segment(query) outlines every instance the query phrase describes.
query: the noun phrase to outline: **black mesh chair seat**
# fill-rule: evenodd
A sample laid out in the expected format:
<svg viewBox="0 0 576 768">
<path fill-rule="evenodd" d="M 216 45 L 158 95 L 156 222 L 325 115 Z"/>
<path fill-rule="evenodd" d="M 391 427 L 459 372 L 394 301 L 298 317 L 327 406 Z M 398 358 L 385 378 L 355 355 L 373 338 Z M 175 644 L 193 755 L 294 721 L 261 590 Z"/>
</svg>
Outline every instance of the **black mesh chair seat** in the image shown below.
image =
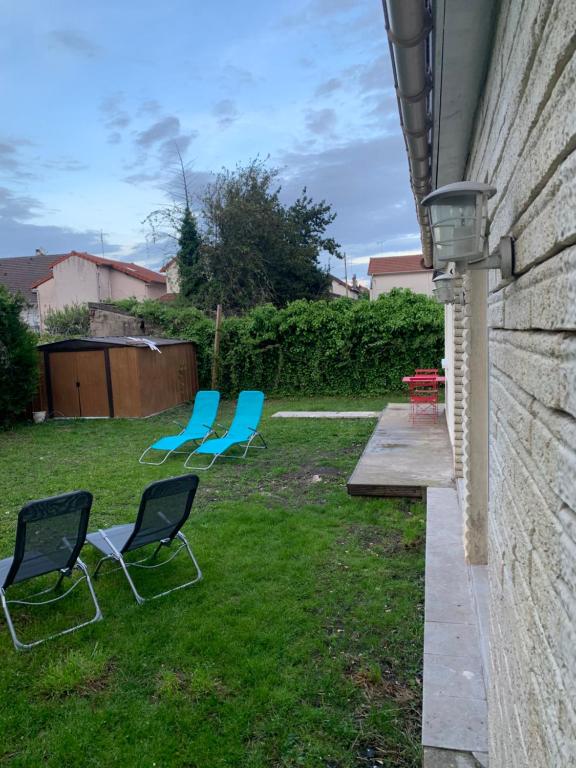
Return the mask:
<svg viewBox="0 0 576 768">
<path fill-rule="evenodd" d="M 192 474 L 151 483 L 145 488 L 135 523 L 115 526 L 88 534 L 87 541 L 105 555 L 97 565 L 94 575 L 96 577 L 101 566 L 108 560 L 115 560 L 123 571 L 138 603 L 164 595 L 175 590 L 192 585 L 202 578 L 202 574 L 192 551 L 181 529 L 189 516 L 199 481 L 198 477 Z M 170 547 L 177 537 L 182 544 L 166 562 L 170 561 L 182 548 L 186 549 L 196 568 L 196 578 L 177 587 L 155 595 L 151 598 L 145 598 L 140 595 L 128 571 L 130 567 L 156 568 L 165 563 L 152 563 L 162 546 Z M 141 548 L 150 544 L 157 545 L 152 555 L 142 560 L 125 562 L 123 554 Z"/>
<path fill-rule="evenodd" d="M 101 619 L 102 615 L 86 567 L 78 557 L 85 540 L 92 500 L 92 495 L 85 491 L 76 491 L 27 503 L 20 511 L 18 518 L 14 556 L 0 561 L 0 598 L 13 643 L 17 649 L 29 648 L 44 641 L 40 640 L 30 643 L 19 641 L 9 610 L 9 604 L 42 605 L 56 602 L 64 597 L 81 582 L 86 580 L 95 608 L 94 618 L 69 628 L 51 637 L 62 635 Z M 34 594 L 26 600 L 7 599 L 7 591 L 12 585 L 56 572 L 58 577 L 55 587 Z M 81 572 L 81 577 L 73 581 L 72 586 L 63 593 L 49 599 L 32 599 L 51 592 L 57 592 L 64 577 L 72 577 L 75 568 Z"/>
<path fill-rule="evenodd" d="M 125 524 L 111 527 L 104 530 L 106 537 L 113 545 L 114 550 L 109 544 L 103 537 L 100 532 L 90 533 L 86 536 L 87 541 L 94 546 L 104 554 L 108 556 L 113 555 L 115 551 L 122 552 L 127 542 L 134 530 L 134 524 Z"/>
</svg>

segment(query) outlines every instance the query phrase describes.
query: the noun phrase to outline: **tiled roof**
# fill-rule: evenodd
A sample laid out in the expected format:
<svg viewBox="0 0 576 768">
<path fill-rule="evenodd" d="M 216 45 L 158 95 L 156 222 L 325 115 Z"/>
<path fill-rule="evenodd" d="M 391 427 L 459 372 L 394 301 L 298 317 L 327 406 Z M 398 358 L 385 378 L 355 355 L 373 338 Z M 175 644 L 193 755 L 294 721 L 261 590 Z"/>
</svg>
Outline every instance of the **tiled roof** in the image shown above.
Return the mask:
<svg viewBox="0 0 576 768">
<path fill-rule="evenodd" d="M 126 274 L 147 283 L 151 283 L 166 284 L 166 278 L 158 273 L 133 263 L 108 259 L 83 252 L 72 251 L 56 258 L 52 257 L 50 268 L 73 256 L 84 259 L 100 266 L 105 266 Z M 53 277 L 51 270 L 49 274 L 33 283 L 31 287 L 36 288 L 44 282 Z"/>
<path fill-rule="evenodd" d="M 33 284 L 50 276 L 50 265 L 60 256 L 56 255 L 37 254 L 32 256 L 0 258 L 0 284 L 5 286 L 12 293 L 20 292 L 29 303 L 35 305 L 37 300 L 32 290 Z"/>
<path fill-rule="evenodd" d="M 368 274 L 372 276 L 401 273 L 429 271 L 423 265 L 423 258 L 422 254 L 411 255 L 392 257 L 375 257 L 371 258 L 368 266 Z"/>
<path fill-rule="evenodd" d="M 176 257 L 173 257 L 161 267 L 160 272 L 166 272 L 171 266 L 173 264 L 176 262 Z"/>
</svg>

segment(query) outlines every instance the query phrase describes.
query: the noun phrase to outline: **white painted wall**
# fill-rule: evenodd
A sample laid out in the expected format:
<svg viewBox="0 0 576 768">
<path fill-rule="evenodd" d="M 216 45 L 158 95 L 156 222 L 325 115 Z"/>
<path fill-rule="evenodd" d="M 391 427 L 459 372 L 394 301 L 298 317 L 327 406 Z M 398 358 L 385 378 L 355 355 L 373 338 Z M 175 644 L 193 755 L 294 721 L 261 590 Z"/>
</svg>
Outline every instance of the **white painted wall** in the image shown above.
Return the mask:
<svg viewBox="0 0 576 768">
<path fill-rule="evenodd" d="M 139 299 L 158 298 L 166 292 L 165 284 L 147 284 L 141 280 L 107 266 L 97 265 L 90 261 L 76 256 L 72 256 L 53 266 L 52 270 L 53 278 L 39 285 L 37 290 L 40 326 L 43 330 L 46 314 L 52 309 L 60 309 L 76 303 L 85 304 L 89 302 L 95 302 L 135 297 Z"/>
<path fill-rule="evenodd" d="M 167 267 L 164 272 L 166 279 L 166 293 L 180 293 L 180 280 L 178 267 L 176 262 L 174 259 Z"/>
<path fill-rule="evenodd" d="M 409 288 L 414 292 L 432 296 L 432 282 L 433 270 L 427 270 L 425 271 L 410 273 L 398 273 L 374 276 L 371 277 L 370 298 L 372 300 L 376 299 L 381 294 L 390 292 L 394 288 Z"/>
</svg>

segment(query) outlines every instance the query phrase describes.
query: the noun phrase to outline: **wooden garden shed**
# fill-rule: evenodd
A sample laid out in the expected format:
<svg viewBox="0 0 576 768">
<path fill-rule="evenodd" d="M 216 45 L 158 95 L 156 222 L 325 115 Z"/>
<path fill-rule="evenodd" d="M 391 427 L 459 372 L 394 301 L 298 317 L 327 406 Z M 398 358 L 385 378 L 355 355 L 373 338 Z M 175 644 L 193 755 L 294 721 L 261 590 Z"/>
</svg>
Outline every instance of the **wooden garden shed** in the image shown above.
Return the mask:
<svg viewBox="0 0 576 768">
<path fill-rule="evenodd" d="M 198 389 L 198 380 L 195 345 L 190 342 L 172 339 L 133 337 L 94 337 L 70 339 L 39 345 L 41 360 L 41 380 L 40 403 L 50 416 L 79 417 L 146 417 L 193 399 Z"/>
</svg>

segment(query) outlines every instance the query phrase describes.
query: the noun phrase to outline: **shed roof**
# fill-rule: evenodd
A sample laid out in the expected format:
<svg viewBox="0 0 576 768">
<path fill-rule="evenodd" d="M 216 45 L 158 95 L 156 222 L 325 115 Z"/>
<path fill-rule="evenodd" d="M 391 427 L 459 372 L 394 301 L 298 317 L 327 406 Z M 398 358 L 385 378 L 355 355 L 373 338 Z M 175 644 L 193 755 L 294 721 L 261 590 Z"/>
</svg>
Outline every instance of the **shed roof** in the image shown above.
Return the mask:
<svg viewBox="0 0 576 768">
<path fill-rule="evenodd" d="M 369 275 L 375 276 L 398 273 L 410 273 L 428 271 L 423 264 L 423 258 L 422 254 L 409 255 L 393 257 L 371 257 L 367 271 Z"/>
<path fill-rule="evenodd" d="M 147 341 L 152 343 L 157 347 L 181 344 L 188 344 L 192 342 L 186 340 L 167 338 L 147 337 L 108 336 L 110 337 L 86 337 L 67 339 L 47 343 L 38 345 L 38 349 L 49 351 L 73 351 L 101 349 L 113 347 L 148 347 Z"/>
</svg>

